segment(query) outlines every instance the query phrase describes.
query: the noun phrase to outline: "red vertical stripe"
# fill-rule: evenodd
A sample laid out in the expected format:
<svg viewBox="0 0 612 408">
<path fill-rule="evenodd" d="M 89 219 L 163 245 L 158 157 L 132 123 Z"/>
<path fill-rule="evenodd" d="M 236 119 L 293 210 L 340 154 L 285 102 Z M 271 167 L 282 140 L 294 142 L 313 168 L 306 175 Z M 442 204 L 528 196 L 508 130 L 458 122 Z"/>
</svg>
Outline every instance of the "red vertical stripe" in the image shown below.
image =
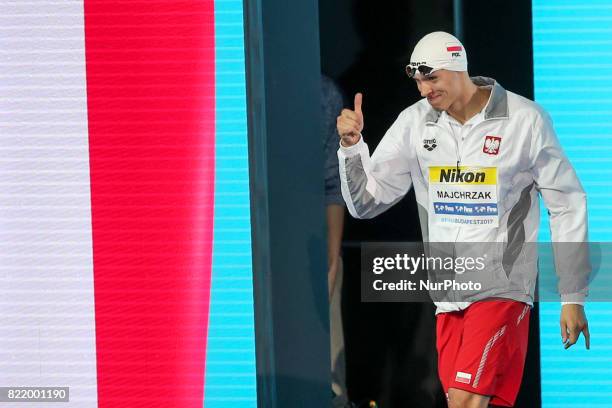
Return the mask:
<svg viewBox="0 0 612 408">
<path fill-rule="evenodd" d="M 212 246 L 214 179 L 214 6 L 213 0 L 195 1 L 156 0 L 144 1 L 85 0 L 85 33 L 90 151 L 98 388 L 99 407 L 202 407 L 204 378 L 205 345 L 208 319 Z"/>
</svg>

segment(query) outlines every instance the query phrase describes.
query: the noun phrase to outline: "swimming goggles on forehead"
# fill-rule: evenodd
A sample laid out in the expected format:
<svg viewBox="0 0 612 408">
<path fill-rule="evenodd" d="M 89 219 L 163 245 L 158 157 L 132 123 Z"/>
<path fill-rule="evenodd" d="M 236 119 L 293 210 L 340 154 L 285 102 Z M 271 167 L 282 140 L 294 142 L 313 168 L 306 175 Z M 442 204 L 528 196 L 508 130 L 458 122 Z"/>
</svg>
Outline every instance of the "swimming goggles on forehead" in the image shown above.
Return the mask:
<svg viewBox="0 0 612 408">
<path fill-rule="evenodd" d="M 423 75 L 425 76 L 431 74 L 434 69 L 434 68 L 424 65 L 420 65 L 417 67 L 412 66 L 408 64 L 405 69 L 406 73 L 407 74 L 409 78 L 413 78 L 416 74 L 417 71 Z"/>
</svg>

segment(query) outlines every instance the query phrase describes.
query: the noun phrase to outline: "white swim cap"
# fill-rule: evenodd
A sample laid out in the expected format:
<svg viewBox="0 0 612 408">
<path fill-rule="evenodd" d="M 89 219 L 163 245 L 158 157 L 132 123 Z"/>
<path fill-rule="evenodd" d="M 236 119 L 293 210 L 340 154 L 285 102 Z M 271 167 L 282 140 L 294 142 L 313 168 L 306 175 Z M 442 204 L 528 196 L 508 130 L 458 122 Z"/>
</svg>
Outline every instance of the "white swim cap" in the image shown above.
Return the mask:
<svg viewBox="0 0 612 408">
<path fill-rule="evenodd" d="M 438 31 L 426 35 L 417 43 L 411 55 L 410 62 L 406 68 L 407 74 L 411 77 L 418 71 L 425 75 L 440 69 L 444 69 L 454 71 L 467 71 L 467 55 L 463 46 L 459 40 L 449 33 Z"/>
</svg>

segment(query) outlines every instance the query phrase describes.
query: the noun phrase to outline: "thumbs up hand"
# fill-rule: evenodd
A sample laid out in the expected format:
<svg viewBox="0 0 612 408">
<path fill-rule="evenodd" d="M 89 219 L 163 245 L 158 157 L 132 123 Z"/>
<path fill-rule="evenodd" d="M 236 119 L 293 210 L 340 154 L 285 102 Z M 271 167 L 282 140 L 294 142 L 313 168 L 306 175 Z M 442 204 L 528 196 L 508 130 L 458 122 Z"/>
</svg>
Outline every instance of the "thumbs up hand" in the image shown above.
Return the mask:
<svg viewBox="0 0 612 408">
<path fill-rule="evenodd" d="M 352 146 L 358 142 L 361 136 L 361 132 L 364 126 L 364 120 L 362 110 L 363 95 L 360 93 L 356 93 L 354 100 L 354 110 L 347 109 L 343 109 L 341 113 L 337 118 L 337 129 L 341 139 L 341 144 L 346 147 Z"/>
</svg>

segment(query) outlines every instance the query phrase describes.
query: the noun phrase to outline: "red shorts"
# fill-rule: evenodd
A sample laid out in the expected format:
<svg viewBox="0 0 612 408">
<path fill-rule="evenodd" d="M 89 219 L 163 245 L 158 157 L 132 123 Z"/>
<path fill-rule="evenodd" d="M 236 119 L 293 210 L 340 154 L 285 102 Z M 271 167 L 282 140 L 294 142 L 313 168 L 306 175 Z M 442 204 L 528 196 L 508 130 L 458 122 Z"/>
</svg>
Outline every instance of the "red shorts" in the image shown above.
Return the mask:
<svg viewBox="0 0 612 408">
<path fill-rule="evenodd" d="M 528 339 L 530 307 L 525 303 L 509 300 L 492 300 L 476 302 L 463 311 L 437 314 L 437 330 L 438 370 L 440 379 L 445 392 L 451 387 L 491 397 L 490 404 L 502 406 L 513 406 L 519 390 L 522 378 L 527 349 Z"/>
</svg>

